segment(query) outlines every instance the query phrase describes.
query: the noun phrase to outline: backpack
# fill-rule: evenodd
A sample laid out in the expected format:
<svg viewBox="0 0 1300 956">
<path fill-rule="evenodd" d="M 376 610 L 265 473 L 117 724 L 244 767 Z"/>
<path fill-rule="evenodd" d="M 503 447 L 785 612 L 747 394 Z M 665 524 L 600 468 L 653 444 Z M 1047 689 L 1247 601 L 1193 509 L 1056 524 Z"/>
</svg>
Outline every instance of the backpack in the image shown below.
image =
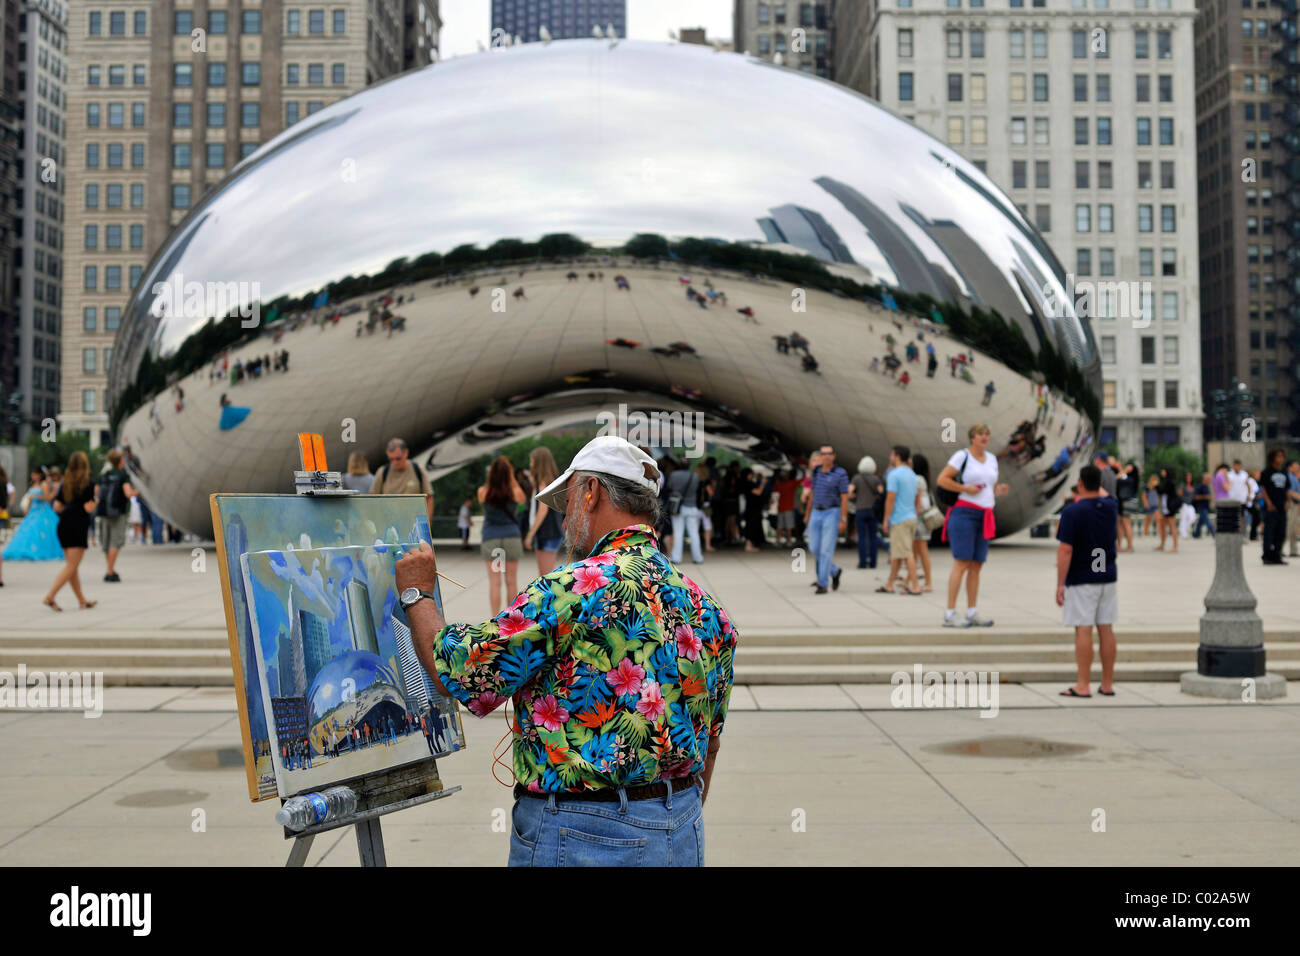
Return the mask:
<svg viewBox="0 0 1300 956">
<path fill-rule="evenodd" d="M 409 463 L 414 470 L 417 480 L 417 486 L 421 489 L 426 488 L 425 478 L 420 468 L 416 462 L 412 460 Z M 391 463 L 383 466 L 380 473 L 380 482 L 382 486 L 386 486 L 387 479 L 391 467 Z"/>
<path fill-rule="evenodd" d="M 126 481 L 123 474 L 120 470 L 112 473 L 109 478 L 102 487 L 103 491 L 96 512 L 99 517 L 116 518 L 126 513 L 127 506 L 127 498 L 124 487 Z"/>
<path fill-rule="evenodd" d="M 945 512 L 955 505 L 960 493 L 940 487 L 936 481 L 936 486 L 932 491 L 932 497 L 935 503 Z M 964 483 L 964 470 L 969 459 L 969 452 L 966 452 L 956 479 L 960 483 Z"/>
</svg>

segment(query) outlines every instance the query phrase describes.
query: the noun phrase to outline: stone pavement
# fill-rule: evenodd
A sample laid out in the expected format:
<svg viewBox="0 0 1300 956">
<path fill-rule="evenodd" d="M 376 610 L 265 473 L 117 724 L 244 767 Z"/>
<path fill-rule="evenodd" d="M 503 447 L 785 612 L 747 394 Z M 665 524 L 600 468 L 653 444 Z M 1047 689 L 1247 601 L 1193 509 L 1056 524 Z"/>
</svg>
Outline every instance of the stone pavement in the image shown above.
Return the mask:
<svg viewBox="0 0 1300 956">
<path fill-rule="evenodd" d="M 889 707 L 886 686 L 736 687 L 705 817 L 709 865 L 1005 865 L 1009 866 L 1292 865 L 1300 858 L 1300 687 L 1282 701 L 1247 704 L 1183 699 L 1174 683 L 1119 684 L 1115 699 L 1068 700 L 1055 696 L 1061 685 L 1001 685 L 1001 711 L 990 720 L 971 710 L 902 710 Z M 115 688 L 98 720 L 71 713 L 0 711 L 0 865 L 282 865 L 290 847 L 272 820 L 278 801 L 251 804 L 247 798 L 232 691 L 220 688 Z M 444 782 L 464 789 L 444 800 L 389 816 L 382 822 L 390 865 L 503 865 L 509 838 L 492 823 L 509 817 L 510 793 L 491 778 L 492 749 L 507 727 L 496 713 L 485 720 L 466 719 L 467 751 L 439 761 Z M 318 836 L 308 865 L 355 866 L 358 858 L 351 829 Z M 194 831 L 195 809 L 202 809 L 206 831 Z M 1104 812 L 1104 833 L 1093 827 Z"/>
<path fill-rule="evenodd" d="M 707 555 L 704 565 L 685 564 L 685 570 L 724 604 L 740 629 L 743 647 L 737 658 L 737 680 L 746 683 L 855 683 L 887 681 L 893 672 L 917 662 L 949 669 L 997 670 L 1005 681 L 1065 680 L 1073 671 L 1072 639 L 1055 604 L 1055 542 L 1023 533 L 995 543 L 982 578 L 980 612 L 997 623 L 989 629 L 953 630 L 940 628 L 951 561 L 946 548 L 932 551 L 936 590 L 918 597 L 874 593 L 887 572 L 856 569 L 856 551 L 841 546 L 836 557 L 844 569 L 842 589 L 820 597 L 812 593 L 813 563 L 801 555 L 773 549 L 752 556 L 733 549 Z M 40 604 L 56 565 L 5 562 L 5 588 L 0 591 L 0 670 L 25 662 L 31 667 L 103 670 L 109 683 L 229 686 L 231 678 L 215 551 L 176 546 L 129 546 L 119 563 L 122 584 L 102 583 L 102 556 L 90 551 L 85 562 L 85 589 L 101 605 L 83 613 L 65 588 L 61 615 Z M 1137 540 L 1138 553 L 1120 555 L 1119 678 L 1126 680 L 1176 680 L 1181 670 L 1194 669 L 1202 602 L 1213 576 L 1213 542 L 1207 538 L 1183 541 L 1178 555 L 1153 551 L 1155 538 Z M 1300 675 L 1300 559 L 1284 567 L 1261 566 L 1257 541 L 1245 544 L 1244 567 L 1264 624 L 1269 667 L 1291 679 Z M 476 550 L 462 553 L 454 543 L 438 547 L 441 568 L 468 589 L 444 583 L 443 592 L 450 619 L 484 619 L 488 613 L 486 573 Z M 521 587 L 535 566 L 527 554 L 520 567 Z"/>
</svg>

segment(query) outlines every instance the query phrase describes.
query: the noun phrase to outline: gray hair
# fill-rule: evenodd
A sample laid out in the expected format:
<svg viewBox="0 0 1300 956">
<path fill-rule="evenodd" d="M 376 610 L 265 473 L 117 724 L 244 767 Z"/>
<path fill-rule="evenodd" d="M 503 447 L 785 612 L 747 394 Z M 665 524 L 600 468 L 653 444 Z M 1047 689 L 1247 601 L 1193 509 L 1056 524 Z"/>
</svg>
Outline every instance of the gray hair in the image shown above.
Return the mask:
<svg viewBox="0 0 1300 956">
<path fill-rule="evenodd" d="M 657 494 L 652 493 L 643 487 L 625 479 L 603 473 L 584 471 L 577 471 L 574 476 L 584 481 L 588 478 L 596 478 L 608 495 L 613 506 L 636 516 L 646 518 L 645 524 L 657 525 L 660 515 L 660 500 Z"/>
</svg>

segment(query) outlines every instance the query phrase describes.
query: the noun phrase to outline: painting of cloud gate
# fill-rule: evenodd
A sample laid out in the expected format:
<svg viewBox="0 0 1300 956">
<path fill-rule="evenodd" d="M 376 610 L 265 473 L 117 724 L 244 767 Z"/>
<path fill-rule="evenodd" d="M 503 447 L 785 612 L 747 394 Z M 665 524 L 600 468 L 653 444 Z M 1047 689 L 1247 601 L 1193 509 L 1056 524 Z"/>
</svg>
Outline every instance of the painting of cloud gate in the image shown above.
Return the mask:
<svg viewBox="0 0 1300 956">
<path fill-rule="evenodd" d="M 460 750 L 465 744 L 455 702 L 438 693 L 416 657 L 406 617 L 398 602 L 394 578 L 394 562 L 413 546 L 378 543 L 367 546 L 328 547 L 245 553 L 240 562 L 250 614 L 277 791 L 285 796 Z"/>
</svg>

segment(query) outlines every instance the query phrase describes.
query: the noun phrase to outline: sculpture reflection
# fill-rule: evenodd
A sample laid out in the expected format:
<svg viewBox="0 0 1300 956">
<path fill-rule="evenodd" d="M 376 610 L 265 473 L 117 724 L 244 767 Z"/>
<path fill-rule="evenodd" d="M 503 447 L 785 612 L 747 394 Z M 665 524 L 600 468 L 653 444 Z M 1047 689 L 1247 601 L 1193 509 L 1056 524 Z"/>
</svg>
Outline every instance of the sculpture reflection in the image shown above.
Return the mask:
<svg viewBox="0 0 1300 956">
<path fill-rule="evenodd" d="M 999 531 L 1023 528 L 1051 506 L 1098 433 L 1100 369 L 1091 331 L 1069 302 L 1060 265 L 1011 202 L 963 158 L 852 91 L 751 58 L 687 46 L 569 41 L 452 59 L 362 92 L 303 121 L 244 161 L 180 226 L 149 267 L 127 310 L 110 379 L 113 421 L 151 505 L 180 527 L 207 532 L 209 491 L 286 491 L 298 430 L 322 431 L 333 462 L 359 449 L 376 462 L 391 435 L 405 436 L 436 476 L 513 440 L 618 407 L 702 412 L 710 437 L 773 464 L 829 439 L 851 456 L 900 443 L 945 461 L 974 419 L 989 421 L 1012 494 L 998 501 Z"/>
</svg>

